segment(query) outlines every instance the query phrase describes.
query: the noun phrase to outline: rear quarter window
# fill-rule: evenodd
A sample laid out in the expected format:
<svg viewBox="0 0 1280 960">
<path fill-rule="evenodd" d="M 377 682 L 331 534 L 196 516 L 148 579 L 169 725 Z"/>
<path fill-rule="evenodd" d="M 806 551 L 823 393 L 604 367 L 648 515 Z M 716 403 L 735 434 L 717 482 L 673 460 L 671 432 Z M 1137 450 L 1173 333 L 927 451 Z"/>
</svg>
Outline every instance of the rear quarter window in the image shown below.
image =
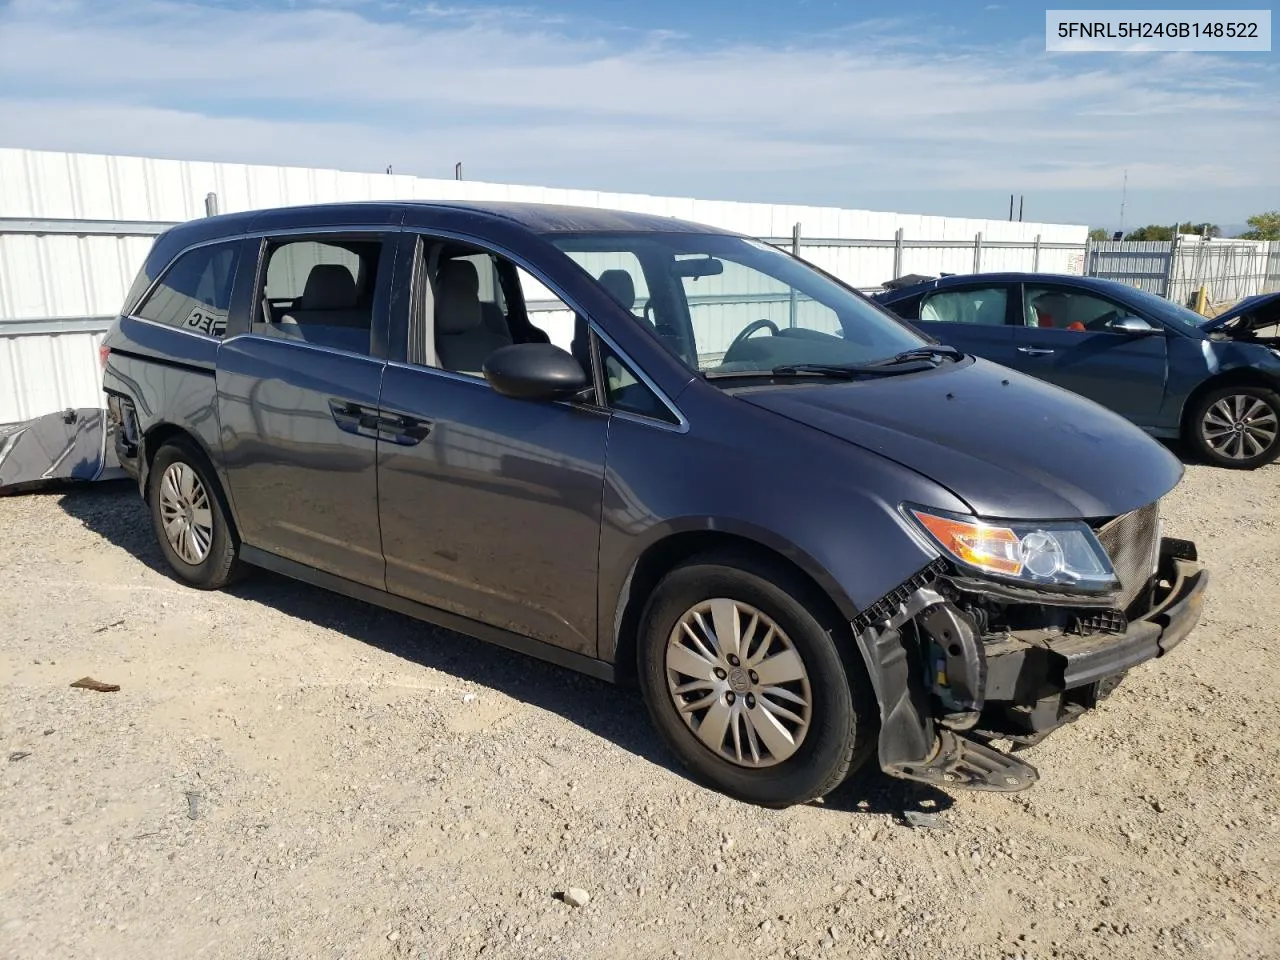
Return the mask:
<svg viewBox="0 0 1280 960">
<path fill-rule="evenodd" d="M 220 337 L 225 334 L 227 318 L 239 257 L 240 240 L 208 245 L 184 253 L 165 271 L 160 280 L 134 312 L 139 318 L 205 335 Z"/>
</svg>

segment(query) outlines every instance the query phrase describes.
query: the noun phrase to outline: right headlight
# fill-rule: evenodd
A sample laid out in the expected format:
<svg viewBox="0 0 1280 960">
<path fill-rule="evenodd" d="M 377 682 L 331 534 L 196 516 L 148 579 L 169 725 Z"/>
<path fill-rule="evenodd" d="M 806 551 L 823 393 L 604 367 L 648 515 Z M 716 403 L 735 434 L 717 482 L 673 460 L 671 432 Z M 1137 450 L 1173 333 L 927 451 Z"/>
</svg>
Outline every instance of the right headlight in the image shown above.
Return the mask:
<svg viewBox="0 0 1280 960">
<path fill-rule="evenodd" d="M 1110 559 L 1087 524 L 1077 521 L 1039 523 L 992 521 L 904 504 L 904 512 L 945 555 L 973 571 L 1034 586 L 1050 585 L 1098 592 L 1117 587 L 1117 582 Z"/>
</svg>

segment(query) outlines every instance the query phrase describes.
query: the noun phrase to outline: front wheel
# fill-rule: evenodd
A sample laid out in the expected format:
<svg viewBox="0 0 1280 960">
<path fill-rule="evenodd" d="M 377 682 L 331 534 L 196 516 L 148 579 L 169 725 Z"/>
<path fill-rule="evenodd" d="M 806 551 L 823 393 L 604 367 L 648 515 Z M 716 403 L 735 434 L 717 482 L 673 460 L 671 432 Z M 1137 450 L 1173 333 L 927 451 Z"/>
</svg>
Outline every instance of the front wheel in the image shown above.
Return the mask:
<svg viewBox="0 0 1280 960">
<path fill-rule="evenodd" d="M 657 587 L 643 615 L 637 653 L 641 690 L 656 728 L 683 764 L 712 787 L 741 800 L 775 808 L 804 803 L 826 794 L 849 774 L 861 730 L 853 686 L 859 667 L 847 668 L 830 632 L 803 601 L 808 592 L 784 571 L 727 557 L 707 557 L 686 562 L 669 573 Z"/>
<path fill-rule="evenodd" d="M 1262 386 L 1242 385 L 1221 388 L 1208 392 L 1197 401 L 1188 416 L 1187 425 L 1190 441 L 1198 453 L 1206 460 L 1218 466 L 1236 469 L 1253 469 L 1272 462 L 1280 455 L 1280 393 Z"/>
</svg>

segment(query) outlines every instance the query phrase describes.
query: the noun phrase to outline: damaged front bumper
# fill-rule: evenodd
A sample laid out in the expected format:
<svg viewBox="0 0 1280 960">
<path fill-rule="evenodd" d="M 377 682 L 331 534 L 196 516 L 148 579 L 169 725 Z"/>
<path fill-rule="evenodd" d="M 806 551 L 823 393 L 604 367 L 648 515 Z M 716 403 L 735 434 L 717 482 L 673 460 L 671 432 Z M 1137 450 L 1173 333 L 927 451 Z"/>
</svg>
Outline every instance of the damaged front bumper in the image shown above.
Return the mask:
<svg viewBox="0 0 1280 960">
<path fill-rule="evenodd" d="M 879 764 L 887 774 L 937 785 L 999 791 L 1023 790 L 1039 779 L 1034 767 L 989 745 L 998 738 L 1029 746 L 1083 714 L 1111 691 L 1130 667 L 1163 655 L 1182 641 L 1199 621 L 1208 575 L 1197 559 L 1193 543 L 1163 537 L 1156 573 L 1129 618 L 1122 611 L 1092 607 L 1070 608 L 1071 598 L 1011 596 L 1007 590 L 953 575 L 944 565 L 937 563 L 880 603 L 873 615 L 853 624 L 880 706 Z"/>
</svg>

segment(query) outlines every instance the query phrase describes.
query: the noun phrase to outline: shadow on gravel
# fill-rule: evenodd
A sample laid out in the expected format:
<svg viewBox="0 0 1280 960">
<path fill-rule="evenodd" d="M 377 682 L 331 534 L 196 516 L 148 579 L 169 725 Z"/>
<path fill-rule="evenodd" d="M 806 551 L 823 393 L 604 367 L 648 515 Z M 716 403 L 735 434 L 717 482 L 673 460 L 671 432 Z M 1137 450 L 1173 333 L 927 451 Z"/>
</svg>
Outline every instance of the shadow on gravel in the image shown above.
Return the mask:
<svg viewBox="0 0 1280 960">
<path fill-rule="evenodd" d="M 492 689 L 558 715 L 640 757 L 682 776 L 688 775 L 659 741 L 637 692 L 598 681 L 565 669 L 263 570 L 228 589 L 228 593 L 346 635 L 400 657 Z M 124 480 L 69 488 L 60 495 L 59 506 L 85 527 L 167 577 L 171 575 L 153 533 L 150 517 L 132 481 Z M 928 786 L 895 780 L 875 769 L 873 758 L 869 770 L 855 775 L 825 799 L 823 807 L 839 812 L 892 814 L 903 820 L 905 813 L 936 814 L 952 806 L 952 798 Z"/>
</svg>

